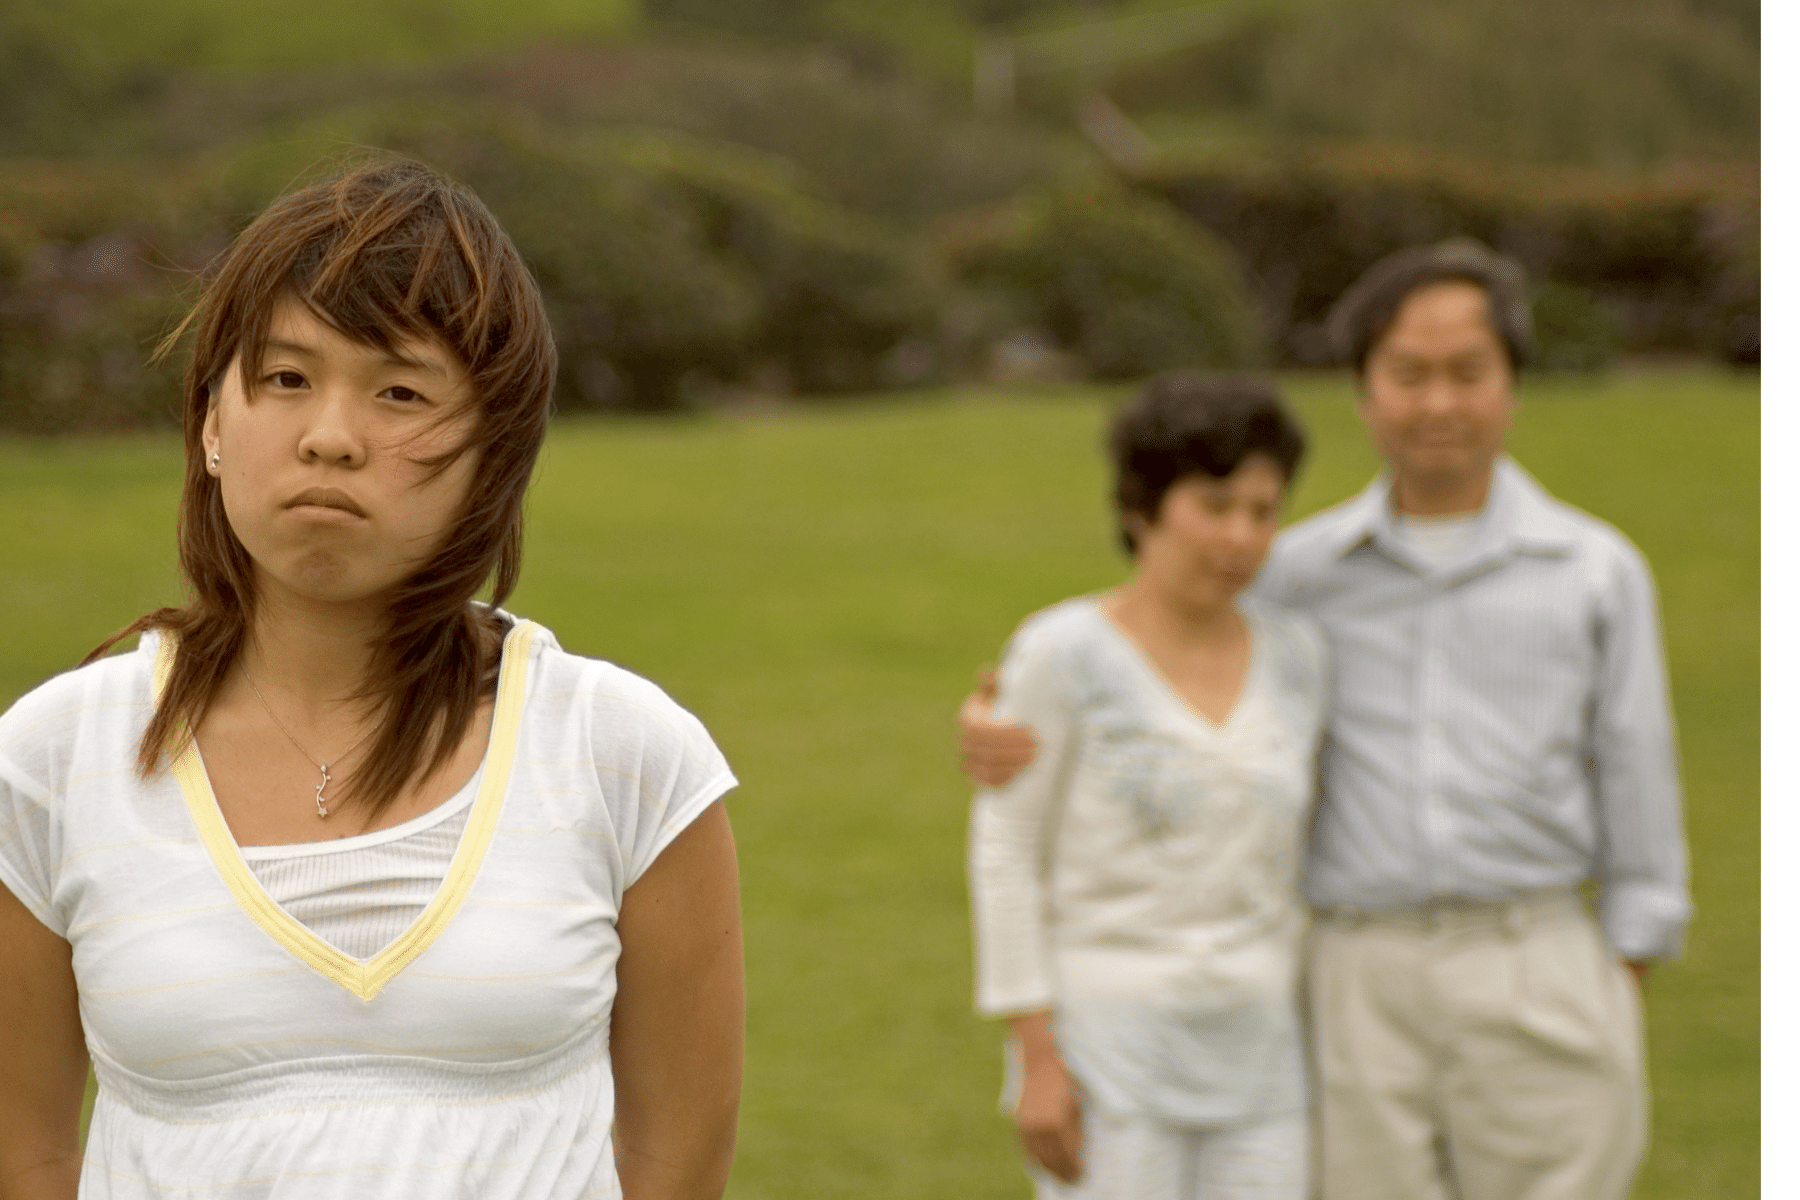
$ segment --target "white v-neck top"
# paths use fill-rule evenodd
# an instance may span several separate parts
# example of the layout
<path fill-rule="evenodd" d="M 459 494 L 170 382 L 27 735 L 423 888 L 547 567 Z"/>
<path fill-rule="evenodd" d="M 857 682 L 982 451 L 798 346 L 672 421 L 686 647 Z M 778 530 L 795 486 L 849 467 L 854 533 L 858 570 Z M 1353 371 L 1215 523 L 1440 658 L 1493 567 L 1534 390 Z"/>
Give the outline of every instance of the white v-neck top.
<path fill-rule="evenodd" d="M 1252 647 L 1241 692 L 1227 720 L 1218 726 L 1191 707 L 1090 596 L 1038 612 L 1015 632 L 1004 660 L 996 715 L 1030 723 L 1043 749 L 1006 788 L 979 791 L 972 815 L 970 865 L 977 949 L 978 1009 L 995 1016 L 1050 1008 L 1063 1057 L 1092 1103 L 1112 1112 L 1186 1126 L 1226 1123 L 1297 1110 L 1305 1101 L 1296 989 L 1300 933 L 1305 925 L 1298 880 L 1326 693 L 1326 647 L 1317 626 L 1298 614 L 1243 601 Z"/>
<path fill-rule="evenodd" d="M 238 848 L 259 886 L 273 902 L 330 945 L 359 960 L 369 960 L 406 931 L 435 897 L 453 862 L 479 782 L 479 770 L 453 796 L 422 815 L 395 826 L 359 835 L 305 843 L 260 845 Z"/>
<path fill-rule="evenodd" d="M 423 913 L 366 962 L 333 946 L 269 898 L 230 836 L 192 744 L 170 770 L 141 781 L 132 768 L 159 677 L 158 638 L 147 635 L 137 650 L 52 679 L 0 716 L 0 881 L 72 948 L 83 1025 L 100 1086 L 81 1179 L 83 1200 L 166 1200 L 170 1197 L 299 1200 L 531 1197 L 536 1200 L 618 1195 L 611 1140 L 613 1097 L 607 1045 L 619 945 L 615 924 L 623 894 L 679 832 L 736 782 L 702 725 L 652 684 L 612 665 L 564 653 L 541 627 L 519 621 L 506 639 L 492 733 L 455 855 Z"/>

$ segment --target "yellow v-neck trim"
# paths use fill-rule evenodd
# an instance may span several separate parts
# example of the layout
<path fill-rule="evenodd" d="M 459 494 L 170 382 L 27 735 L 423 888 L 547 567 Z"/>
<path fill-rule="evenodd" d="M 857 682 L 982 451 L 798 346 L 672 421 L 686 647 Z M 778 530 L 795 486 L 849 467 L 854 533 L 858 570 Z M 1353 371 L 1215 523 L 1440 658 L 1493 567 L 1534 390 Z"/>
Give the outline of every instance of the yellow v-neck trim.
<path fill-rule="evenodd" d="M 225 821 L 192 735 L 174 758 L 173 769 L 201 841 L 235 900 L 250 918 L 294 957 L 368 1002 L 442 933 L 465 901 L 492 840 L 511 775 L 522 721 L 531 644 L 538 626 L 519 620 L 505 638 L 491 731 L 482 769 L 482 780 L 450 869 L 431 901 L 405 932 L 367 962 L 352 958 L 314 933 L 271 899 L 250 871 Z M 155 664 L 155 689 L 159 696 L 173 664 L 174 638 L 163 635 Z"/>

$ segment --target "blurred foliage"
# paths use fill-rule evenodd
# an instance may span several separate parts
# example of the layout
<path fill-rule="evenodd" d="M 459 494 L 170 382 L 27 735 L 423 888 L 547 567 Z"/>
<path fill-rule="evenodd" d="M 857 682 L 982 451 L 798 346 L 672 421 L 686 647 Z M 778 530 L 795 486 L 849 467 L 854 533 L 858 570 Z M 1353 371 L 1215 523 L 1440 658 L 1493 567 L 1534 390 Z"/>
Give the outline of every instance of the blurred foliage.
<path fill-rule="evenodd" d="M 0 0 L 0 427 L 59 430 L 167 421 L 174 410 L 173 372 L 137 370 L 229 233 L 297 179 L 368 146 L 418 155 L 472 184 L 512 233 L 540 278 L 564 355 L 558 402 L 573 408 L 681 408 L 723 388 L 826 394 L 974 376 L 1118 378 L 1182 362 L 1319 362 L 1324 308 L 1374 258 L 1401 245 L 1466 233 L 1519 256 L 1537 279 L 1547 364 L 1591 370 L 1618 352 L 1706 353 L 1743 366 L 1760 361 L 1755 0 L 1220 0 L 1221 22 L 1199 41 L 1086 67 L 1022 75 L 1015 116 L 974 113 L 968 90 L 977 47 L 1041 33 L 1078 52 L 1088 22 L 1194 7 L 1190 0 L 572 0 L 320 2 L 276 15 L 268 0 L 186 0 L 154 10 L 120 0 Z M 1076 131 L 1069 104 L 1098 90 L 1148 133 L 1148 167 L 1108 168 Z"/>
<path fill-rule="evenodd" d="M 1331 0 L 1308 11 L 1270 44 L 1262 102 L 1273 130 L 1292 134 L 1379 138 L 1511 162 L 1585 163 L 1628 170 L 1675 158 L 1754 157 L 1758 142 L 1759 66 L 1757 51 L 1730 22 L 1679 0 L 1509 0 L 1502 3 L 1469 3 L 1464 0 Z"/>
<path fill-rule="evenodd" d="M 94 165 L 13 161 L 0 174 L 0 428 L 39 433 L 117 429 L 179 423 L 178 370 L 172 366 L 149 368 L 146 361 L 174 321 L 189 281 L 224 241 L 208 227 L 192 173 L 168 172 L 146 179 L 140 171 Z"/>
<path fill-rule="evenodd" d="M 1028 197 L 952 229 L 944 238 L 944 253 L 956 275 L 976 290 L 997 298 L 993 309 L 1047 333 L 1057 347 L 1077 355 L 1098 379 L 1127 379 L 1178 366 L 1239 367 L 1257 360 L 1257 346 L 1250 306 L 1229 253 L 1212 238 L 1159 203 L 1112 186 L 1066 185 Z"/>
<path fill-rule="evenodd" d="M 510 115 L 477 106 L 428 105 L 379 108 L 347 113 L 291 135 L 265 141 L 234 162 L 223 175 L 230 211 L 253 214 L 334 149 L 338 158 L 357 153 L 347 147 L 372 146 L 416 157 L 470 185 L 507 228 L 538 280 L 554 324 L 563 361 L 558 396 L 563 405 L 662 408 L 675 405 L 679 380 L 689 370 L 726 370 L 741 356 L 760 316 L 753 283 L 743 272 L 707 253 L 693 219 L 653 177 L 608 165 Z"/>
<path fill-rule="evenodd" d="M 1159 166 L 1141 174 L 1139 186 L 1169 201 L 1231 247 L 1244 265 L 1264 327 L 1286 362 L 1321 363 L 1330 360 L 1322 324 L 1329 305 L 1373 260 L 1402 247 L 1456 235 L 1472 236 L 1518 258 L 1534 279 L 1581 289 L 1615 317 L 1624 350 L 1729 354 L 1727 343 L 1734 319 L 1757 313 L 1759 304 L 1759 201 L 1754 173 L 1723 173 L 1626 182 L 1590 172 L 1518 169 L 1442 161 L 1371 145 L 1328 152 Z"/>
<path fill-rule="evenodd" d="M 1378 140 L 1461 156 L 1511 163 L 1580 164 L 1624 173 L 1673 161 L 1751 160 L 1759 148 L 1760 63 L 1756 0 L 1264 0 L 1212 0 L 1223 15 L 1213 37 L 1120 61 L 1021 79 L 1021 101 L 1047 114 L 1084 88 L 1100 87 L 1134 116 L 1156 127 L 1172 116 L 1209 125 L 1228 115 L 1251 137 L 1264 143 L 1324 139 Z M 1171 6 L 1147 1 L 1114 7 L 1113 12 L 1142 12 Z M 1064 23 L 1093 17 L 1069 13 Z"/>
<path fill-rule="evenodd" d="M 459 88 L 530 110 L 563 127 L 650 126 L 735 143 L 787 159 L 804 172 L 823 199 L 885 219 L 915 226 L 946 213 L 1000 199 L 1050 176 L 1065 153 L 1046 131 L 1015 123 L 978 118 L 928 83 L 908 76 L 860 69 L 853 56 L 834 46 L 751 51 L 734 47 L 650 44 L 630 47 L 541 49 L 465 70 Z"/>
<path fill-rule="evenodd" d="M 224 168 L 217 208 L 252 214 L 303 174 L 319 172 L 372 146 L 420 158 L 466 183 L 482 197 L 509 232 L 536 276 L 553 319 L 563 362 L 559 396 L 566 407 L 669 409 L 690 401 L 695 390 L 757 371 L 801 392 L 862 390 L 897 381 L 883 376 L 884 360 L 907 335 L 930 329 L 935 299 L 912 242 L 870 219 L 856 216 L 806 193 L 799 175 L 768 156 L 688 136 L 640 132 L 578 138 L 491 105 L 434 103 L 357 109 L 259 143 Z"/>
<path fill-rule="evenodd" d="M 1623 345 L 1621 322 L 1608 306 L 1584 288 L 1552 281 L 1541 284 L 1532 292 L 1531 307 L 1536 342 L 1535 365 L 1551 372 L 1595 372 L 1612 365 Z"/>
<path fill-rule="evenodd" d="M 279 95 L 311 91 L 297 75 L 352 63 L 380 78 L 382 65 L 431 63 L 544 38 L 591 38 L 626 33 L 640 20 L 636 0 L 512 0 L 501 6 L 481 0 L 314 0 L 302 5 L 277 4 L 272 0 L 191 0 L 150 6 L 131 0 L 0 0 L 0 153 L 66 153 L 90 142 L 115 152 L 134 143 L 108 134 L 139 135 L 158 121 L 207 124 L 225 108 L 215 100 L 228 93 L 254 113 L 263 107 L 265 88 Z M 342 104 L 344 76 L 331 80 Z M 367 76 L 353 76 L 355 90 L 361 92 Z M 137 144 L 140 153 L 157 147 Z"/>
<path fill-rule="evenodd" d="M 688 205 L 712 253 L 741 266 L 754 281 L 762 313 L 755 355 L 778 372 L 782 383 L 801 392 L 843 392 L 923 380 L 930 364 L 890 365 L 889 357 L 909 335 L 922 337 L 934 323 L 938 296 L 915 245 L 890 228 L 809 196 L 775 160 L 692 138 L 640 134 L 599 143 L 604 154 L 664 181 Z"/>

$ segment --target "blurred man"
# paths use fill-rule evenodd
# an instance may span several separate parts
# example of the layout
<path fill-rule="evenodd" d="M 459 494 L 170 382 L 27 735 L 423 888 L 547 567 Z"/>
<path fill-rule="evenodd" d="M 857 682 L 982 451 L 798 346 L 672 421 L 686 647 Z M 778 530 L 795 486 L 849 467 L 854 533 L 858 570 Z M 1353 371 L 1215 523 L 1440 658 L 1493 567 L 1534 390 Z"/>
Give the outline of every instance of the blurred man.
<path fill-rule="evenodd" d="M 1320 1116 L 1320 1183 L 1328 1200 L 1624 1200 L 1644 1149 L 1647 1120 L 1639 998 L 1649 960 L 1678 954 L 1690 911 L 1672 725 L 1653 584 L 1639 552 L 1614 528 L 1551 497 L 1503 452 L 1515 406 L 1515 379 L 1532 341 L 1523 277 L 1515 264 L 1467 240 L 1399 252 L 1374 265 L 1332 310 L 1331 333 L 1356 372 L 1361 414 L 1386 468 L 1362 493 L 1282 534 L 1256 589 L 1266 598 L 1311 612 L 1328 631 L 1336 679 L 1305 889 L 1315 911 L 1308 982 Z M 960 714 L 964 756 L 978 781 L 999 784 L 1033 754 L 1029 730 L 986 721 L 987 687 Z M 1578 889 L 1595 881 L 1598 919 Z"/>

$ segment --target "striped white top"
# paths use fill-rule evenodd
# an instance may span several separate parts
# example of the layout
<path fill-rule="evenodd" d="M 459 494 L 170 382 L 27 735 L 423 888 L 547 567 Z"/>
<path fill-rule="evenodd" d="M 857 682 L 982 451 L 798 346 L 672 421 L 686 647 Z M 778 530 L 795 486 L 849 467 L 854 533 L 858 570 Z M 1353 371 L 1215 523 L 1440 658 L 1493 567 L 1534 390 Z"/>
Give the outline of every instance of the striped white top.
<path fill-rule="evenodd" d="M 1252 653 L 1240 697 L 1223 725 L 1196 713 L 1092 598 L 1079 598 L 1035 614 L 1013 635 L 1002 669 L 996 714 L 1031 724 L 1044 749 L 1007 787 L 978 792 L 971 821 L 970 874 L 976 936 L 978 1008 L 989 1015 L 1051 1009 L 1063 1057 L 1091 1100 L 1105 1111 L 1187 1126 L 1237 1122 L 1299 1110 L 1305 1103 L 1303 1058 L 1296 1002 L 1299 935 L 1305 921 L 1298 876 L 1327 685 L 1324 638 L 1307 618 L 1246 601 Z"/>
<path fill-rule="evenodd" d="M 427 907 L 451 868 L 479 782 L 479 772 L 452 798 L 411 821 L 363 835 L 306 843 L 240 847 L 240 852 L 260 887 L 279 907 L 331 945 L 355 959 L 368 960 L 404 933 Z"/>
<path fill-rule="evenodd" d="M 1552 498 L 1512 460 L 1502 458 L 1474 532 L 1460 549 L 1437 561 L 1400 536 L 1385 477 L 1356 497 L 1297 525 L 1280 536 L 1256 588 L 1259 595 L 1313 614 L 1331 641 L 1336 681 L 1322 768 L 1322 794 L 1307 870 L 1307 895 L 1318 906 L 1375 909 L 1413 905 L 1441 897 L 1492 899 L 1597 879 L 1602 923 L 1616 952 L 1633 959 L 1678 954 L 1690 911 L 1675 743 L 1654 587 L 1642 555 L 1612 526 Z"/>
<path fill-rule="evenodd" d="M 143 782 L 133 771 L 136 746 L 152 709 L 159 639 L 147 635 L 137 650 L 52 679 L 0 716 L 0 881 L 71 947 L 84 1029 L 100 1086 L 80 1184 L 84 1200 L 145 1200 L 199 1196 L 240 1200 L 409 1200 L 426 1195 L 559 1199 L 617 1195 L 607 1041 L 619 945 L 615 923 L 625 891 L 698 814 L 735 783 L 704 728 L 651 683 L 611 665 L 566 654 L 542 628 L 520 621 L 506 639 L 492 732 L 455 856 L 423 911 L 371 958 L 347 954 L 272 900 L 232 839 L 191 743 L 170 770 Z"/>

